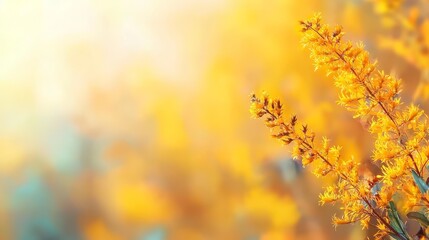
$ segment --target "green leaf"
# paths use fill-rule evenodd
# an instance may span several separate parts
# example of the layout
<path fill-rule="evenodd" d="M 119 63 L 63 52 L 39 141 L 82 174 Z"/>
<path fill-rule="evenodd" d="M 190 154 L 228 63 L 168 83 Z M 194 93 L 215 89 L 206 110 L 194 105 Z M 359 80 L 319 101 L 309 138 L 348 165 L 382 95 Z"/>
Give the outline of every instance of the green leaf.
<path fill-rule="evenodd" d="M 413 170 L 412 171 L 412 175 L 415 182 L 417 186 L 422 193 L 426 193 L 429 189 L 429 187 L 423 179 Z"/>
<path fill-rule="evenodd" d="M 390 235 L 390 239 L 401 240 L 403 240 L 403 238 L 396 236 L 392 234 L 388 234 Z"/>
<path fill-rule="evenodd" d="M 429 221 L 425 215 L 419 212 L 409 212 L 407 215 L 408 218 L 412 219 L 417 220 L 424 229 L 426 229 L 429 225 Z"/>
<path fill-rule="evenodd" d="M 409 236 L 405 229 L 405 226 L 401 219 L 399 215 L 396 207 L 393 201 L 390 201 L 389 204 L 389 208 L 387 209 L 387 213 L 390 223 L 390 224 L 395 231 L 396 231 L 402 236 L 391 236 L 395 238 L 399 237 L 398 239 L 402 239 L 400 237 L 403 239 L 409 239 Z"/>

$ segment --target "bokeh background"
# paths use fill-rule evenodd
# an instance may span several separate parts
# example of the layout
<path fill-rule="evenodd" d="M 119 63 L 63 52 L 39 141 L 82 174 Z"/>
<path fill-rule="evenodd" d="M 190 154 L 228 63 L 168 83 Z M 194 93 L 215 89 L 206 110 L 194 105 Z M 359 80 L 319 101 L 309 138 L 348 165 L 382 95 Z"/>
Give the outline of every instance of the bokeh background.
<path fill-rule="evenodd" d="M 319 72 L 314 72 L 307 51 L 301 47 L 298 21 L 320 12 L 328 23 L 343 25 L 349 40 L 363 42 L 382 69 L 404 80 L 403 99 L 419 103 L 424 109 L 429 93 L 429 19 L 429 2 L 425 0 L 305 0 L 181 0 L 65 1 L 43 0 L 0 0 L 0 239 L 35 240 L 78 239 L 101 240 L 165 240 L 232 239 L 255 240 L 300 239 L 363 239 L 372 234 L 356 225 L 340 226 L 335 230 L 331 225 L 331 216 L 339 210 L 334 206 L 318 206 L 318 195 L 332 179 L 316 179 L 309 171 L 290 159 L 290 150 L 272 139 L 261 121 L 250 119 L 249 94 L 265 91 L 283 100 L 289 110 L 298 114 L 320 136 L 329 136 L 335 144 L 342 145 L 346 155 L 353 155 L 363 166 L 368 165 L 373 138 L 364 130 L 367 123 L 352 119 L 350 114 L 335 104 L 338 93 L 331 80 Z"/>

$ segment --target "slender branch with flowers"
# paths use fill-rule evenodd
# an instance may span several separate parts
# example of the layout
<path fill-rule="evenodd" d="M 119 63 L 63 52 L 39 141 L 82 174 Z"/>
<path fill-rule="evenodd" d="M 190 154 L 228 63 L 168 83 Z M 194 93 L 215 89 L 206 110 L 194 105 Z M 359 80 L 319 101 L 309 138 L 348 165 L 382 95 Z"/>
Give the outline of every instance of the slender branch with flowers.
<path fill-rule="evenodd" d="M 289 118 L 285 114 L 282 103 L 265 94 L 261 97 L 251 96 L 251 113 L 256 118 L 265 118 L 265 124 L 271 131 L 273 136 L 285 144 L 295 143 L 292 154 L 295 159 L 301 159 L 303 166 L 312 165 L 314 174 L 319 177 L 330 174 L 337 177 L 336 184 L 327 187 L 320 197 L 320 203 L 339 203 L 344 214 L 340 217 L 333 216 L 333 225 L 360 222 L 363 228 L 369 228 L 371 218 L 376 219 L 378 232 L 373 238 L 382 239 L 388 235 L 396 239 L 412 239 L 412 234 L 408 233 L 402 212 L 410 219 L 418 221 L 422 227 L 417 236 L 427 237 L 429 222 L 427 215 L 429 204 L 428 185 L 424 179 L 428 174 L 429 149 L 427 117 L 421 109 L 414 105 L 405 106 L 399 95 L 401 91 L 401 81 L 377 69 L 377 63 L 370 60 L 368 52 L 364 50 L 363 44 L 354 44 L 343 39 L 344 33 L 341 27 L 331 27 L 323 23 L 318 13 L 310 20 L 300 22 L 303 34 L 302 41 L 303 45 L 310 50 L 310 56 L 314 63 L 316 69 L 323 68 L 334 80 L 335 86 L 339 88 L 339 104 L 354 114 L 354 118 L 364 118 L 369 120 L 369 132 L 375 136 L 375 146 L 372 157 L 373 162 L 381 168 L 381 174 L 367 180 L 359 174 L 359 162 L 351 157 L 347 158 L 341 155 L 341 147 L 329 145 L 329 141 L 324 137 L 321 142 L 315 140 L 315 134 L 304 124 L 300 123 L 295 115 Z M 403 212 L 397 210 L 398 202 L 401 202 Z"/>

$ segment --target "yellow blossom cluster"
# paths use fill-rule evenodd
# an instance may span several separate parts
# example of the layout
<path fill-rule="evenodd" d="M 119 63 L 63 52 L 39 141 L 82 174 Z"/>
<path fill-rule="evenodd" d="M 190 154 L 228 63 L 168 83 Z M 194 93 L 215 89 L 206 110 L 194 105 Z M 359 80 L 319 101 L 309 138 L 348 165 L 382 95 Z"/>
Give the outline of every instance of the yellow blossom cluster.
<path fill-rule="evenodd" d="M 360 181 L 358 172 L 359 168 L 359 163 L 352 158 L 342 158 L 339 146 L 330 146 L 328 140 L 324 137 L 320 143 L 315 143 L 315 134 L 305 124 L 299 123 L 296 116 L 287 117 L 280 101 L 276 99 L 271 99 L 268 95 L 264 94 L 261 99 L 252 94 L 251 101 L 251 112 L 253 117 L 258 118 L 265 117 L 265 125 L 271 130 L 272 136 L 285 144 L 295 143 L 292 154 L 295 159 L 301 159 L 303 166 L 312 165 L 314 174 L 320 177 L 329 174 L 333 174 L 338 177 L 337 184 L 326 188 L 324 193 L 320 194 L 320 204 L 341 202 L 344 212 L 344 216 L 340 217 L 334 217 L 334 225 L 345 224 L 360 221 L 363 227 L 368 227 L 371 214 L 376 211 L 371 202 L 374 201 L 374 197 L 371 193 L 371 188 L 373 184 L 369 181 Z M 380 217 L 382 221 L 386 220 Z"/>
<path fill-rule="evenodd" d="M 339 88 L 339 104 L 353 113 L 354 118 L 362 118 L 368 122 L 368 130 L 376 137 L 372 160 L 380 169 L 379 174 L 369 179 L 359 174 L 359 163 L 351 157 L 348 158 L 341 156 L 341 146 L 330 146 L 326 137 L 319 144 L 315 139 L 315 134 L 304 124 L 299 123 L 296 116 L 287 118 L 280 101 L 269 97 L 265 93 L 261 99 L 252 94 L 251 103 L 251 112 L 254 117 L 259 118 L 265 117 L 265 124 L 271 131 L 273 136 L 286 144 L 295 143 L 292 154 L 294 158 L 300 158 L 304 166 L 312 164 L 316 176 L 323 176 L 333 173 L 338 179 L 335 185 L 328 186 L 320 196 L 321 205 L 329 202 L 340 203 L 344 216 L 333 218 L 334 225 L 353 223 L 359 221 L 363 228 L 368 228 L 371 217 L 376 219 L 378 232 L 374 239 L 381 239 L 388 234 L 396 239 L 412 239 L 408 232 L 396 206 L 401 198 L 402 207 L 411 219 L 416 219 L 421 223 L 423 230 L 428 227 L 421 222 L 427 221 L 426 214 L 429 204 L 427 194 L 429 187 L 423 179 L 428 176 L 426 167 L 429 160 L 428 131 L 427 117 L 421 109 L 414 105 L 405 106 L 400 97 L 401 81 L 377 69 L 377 63 L 370 60 L 369 55 L 362 43 L 354 44 L 343 39 L 344 33 L 341 27 L 332 27 L 322 23 L 320 15 L 316 14 L 311 20 L 301 22 L 303 35 L 302 40 L 303 45 L 308 48 L 316 69 L 322 68 L 335 80 L 335 86 Z M 416 210 L 421 212 L 410 212 Z"/>

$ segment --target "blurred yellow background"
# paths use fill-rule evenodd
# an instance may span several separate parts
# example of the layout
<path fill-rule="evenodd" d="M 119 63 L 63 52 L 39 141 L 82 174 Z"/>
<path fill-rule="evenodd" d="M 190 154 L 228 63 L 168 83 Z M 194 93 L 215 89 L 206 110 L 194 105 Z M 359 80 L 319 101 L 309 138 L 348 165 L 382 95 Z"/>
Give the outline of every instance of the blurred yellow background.
<path fill-rule="evenodd" d="M 425 11 L 414 6 L 427 1 L 402 1 L 326 0 L 293 1 L 287 0 L 259 1 L 255 0 L 111 1 L 0 0 L 0 191 L 0 239 L 38 240 L 57 239 L 88 239 L 92 240 L 127 239 L 146 240 L 181 239 L 238 239 L 255 240 L 300 239 L 363 239 L 370 234 L 353 225 L 333 229 L 330 218 L 337 209 L 331 206 L 318 207 L 318 196 L 326 180 L 317 179 L 290 158 L 290 151 L 271 138 L 261 122 L 251 119 L 248 109 L 250 93 L 265 91 L 284 100 L 288 109 L 297 113 L 319 136 L 326 135 L 345 148 L 345 155 L 353 155 L 365 165 L 371 154 L 371 138 L 365 131 L 365 123 L 352 119 L 350 114 L 335 104 L 338 93 L 329 79 L 314 70 L 307 53 L 301 46 L 298 21 L 320 12 L 329 23 L 343 25 L 349 40 L 362 40 L 386 72 L 392 72 L 404 80 L 405 100 L 417 100 L 423 107 L 429 92 L 427 86 L 426 53 L 418 47 L 429 42 L 413 42 L 418 34 L 429 37 L 429 28 L 424 23 Z M 415 46 L 424 59 L 416 63 L 408 46 Z M 399 24 L 411 24 L 409 29 Z"/>

